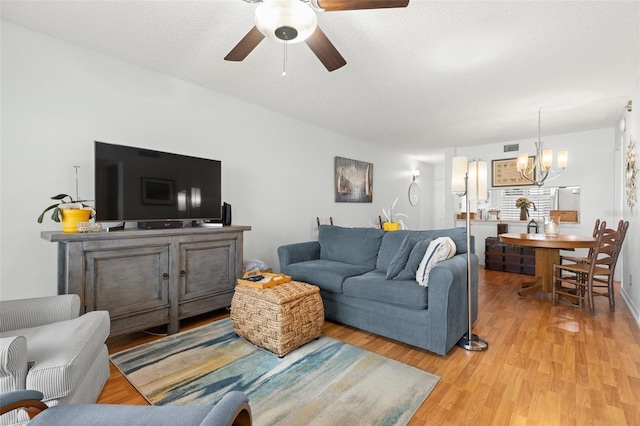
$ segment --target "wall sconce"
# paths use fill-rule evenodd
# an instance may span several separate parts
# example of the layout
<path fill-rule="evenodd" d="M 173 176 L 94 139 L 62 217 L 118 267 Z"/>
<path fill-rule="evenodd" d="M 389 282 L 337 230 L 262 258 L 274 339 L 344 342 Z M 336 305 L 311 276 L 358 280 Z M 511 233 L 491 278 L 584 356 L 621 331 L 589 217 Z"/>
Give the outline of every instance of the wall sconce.
<path fill-rule="evenodd" d="M 420 170 L 416 169 L 412 171 L 412 181 L 416 182 L 415 181 L 420 177 Z"/>

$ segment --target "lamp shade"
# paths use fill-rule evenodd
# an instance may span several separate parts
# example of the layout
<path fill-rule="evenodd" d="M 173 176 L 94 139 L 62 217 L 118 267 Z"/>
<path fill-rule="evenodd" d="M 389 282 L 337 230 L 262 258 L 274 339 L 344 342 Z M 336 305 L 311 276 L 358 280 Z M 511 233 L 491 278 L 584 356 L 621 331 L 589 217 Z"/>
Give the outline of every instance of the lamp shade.
<path fill-rule="evenodd" d="M 551 168 L 553 161 L 553 151 L 551 150 L 544 150 L 542 154 L 542 172 L 546 171 Z"/>
<path fill-rule="evenodd" d="M 520 172 L 525 172 L 527 168 L 529 160 L 528 155 L 527 153 L 520 153 L 517 158 L 517 171 Z"/>
<path fill-rule="evenodd" d="M 470 200 L 485 200 L 488 198 L 487 179 L 487 161 L 474 160 L 469 163 L 469 181 L 468 196 Z"/>
<path fill-rule="evenodd" d="M 564 169 L 566 168 L 568 161 L 568 151 L 559 151 L 557 160 L 559 168 Z"/>
<path fill-rule="evenodd" d="M 317 24 L 317 17 L 315 12 L 306 4 L 298 0 L 264 0 L 255 10 L 254 18 L 255 24 L 259 31 L 267 37 L 280 42 L 297 43 L 305 40 L 315 31 Z"/>
<path fill-rule="evenodd" d="M 464 156 L 453 157 L 452 163 L 451 186 L 451 191 L 455 193 L 465 193 L 466 190 L 465 185 L 465 178 L 468 172 L 469 162 L 468 157 Z"/>

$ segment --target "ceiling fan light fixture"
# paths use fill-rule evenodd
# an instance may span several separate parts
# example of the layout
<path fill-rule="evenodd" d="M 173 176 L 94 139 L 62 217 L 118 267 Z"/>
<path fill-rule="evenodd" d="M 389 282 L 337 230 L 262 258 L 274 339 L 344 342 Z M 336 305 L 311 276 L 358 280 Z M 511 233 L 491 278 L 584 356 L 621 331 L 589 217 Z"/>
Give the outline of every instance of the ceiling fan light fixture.
<path fill-rule="evenodd" d="M 255 24 L 259 31 L 267 37 L 273 40 L 280 42 L 296 43 L 306 40 L 315 31 L 317 24 L 317 17 L 315 13 L 307 4 L 303 3 L 299 0 L 265 0 L 256 8 L 254 18 Z"/>

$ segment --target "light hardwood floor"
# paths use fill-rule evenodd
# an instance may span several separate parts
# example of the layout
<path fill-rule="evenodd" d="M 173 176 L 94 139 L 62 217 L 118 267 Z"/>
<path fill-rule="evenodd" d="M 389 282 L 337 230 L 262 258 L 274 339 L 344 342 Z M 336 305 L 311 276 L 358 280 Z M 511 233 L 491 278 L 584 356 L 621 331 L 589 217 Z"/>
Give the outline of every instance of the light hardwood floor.
<path fill-rule="evenodd" d="M 490 342 L 487 352 L 469 352 L 456 347 L 447 356 L 441 356 L 346 326 L 329 322 L 325 322 L 325 334 L 440 376 L 441 380 L 416 413 L 410 424 L 415 425 L 431 424 L 472 425 L 498 424 L 561 425 L 640 425 L 640 330 L 616 288 L 616 313 L 609 313 L 607 298 L 596 298 L 596 316 L 590 317 L 587 307 L 576 307 L 566 304 L 551 306 L 549 295 L 539 293 L 522 299 L 516 294 L 521 283 L 527 276 L 480 269 L 480 314 L 473 331 Z M 143 404 L 147 403 L 112 365 L 112 372 L 98 403 Z M 141 333 L 109 340 L 108 345 L 111 353 L 157 338 Z M 183 322 L 185 327 L 192 327 L 228 316 L 224 311 Z"/>

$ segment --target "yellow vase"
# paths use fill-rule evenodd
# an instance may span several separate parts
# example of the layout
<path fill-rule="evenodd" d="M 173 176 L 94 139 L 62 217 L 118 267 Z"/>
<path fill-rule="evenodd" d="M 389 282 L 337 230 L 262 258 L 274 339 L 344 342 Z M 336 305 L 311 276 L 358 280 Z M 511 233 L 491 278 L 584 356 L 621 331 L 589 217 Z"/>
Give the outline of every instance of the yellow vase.
<path fill-rule="evenodd" d="M 386 231 L 396 231 L 399 229 L 400 225 L 400 223 L 398 222 L 383 222 L 383 230 Z"/>
<path fill-rule="evenodd" d="M 78 233 L 78 222 L 85 222 L 89 220 L 91 212 L 90 210 L 78 209 L 66 209 L 64 210 L 60 210 L 62 217 L 62 229 L 64 233 Z"/>

